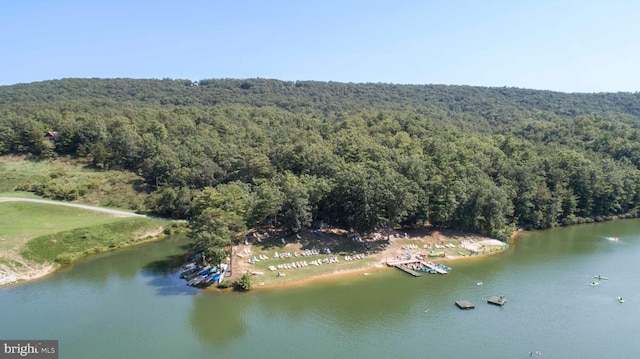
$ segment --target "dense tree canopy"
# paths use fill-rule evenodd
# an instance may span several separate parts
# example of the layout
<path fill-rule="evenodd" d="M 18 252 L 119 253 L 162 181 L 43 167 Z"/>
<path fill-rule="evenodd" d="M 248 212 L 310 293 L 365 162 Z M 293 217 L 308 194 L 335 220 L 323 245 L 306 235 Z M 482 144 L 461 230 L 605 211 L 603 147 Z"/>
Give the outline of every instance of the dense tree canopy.
<path fill-rule="evenodd" d="M 0 154 L 28 154 L 33 160 L 69 156 L 87 161 L 97 169 L 118 168 L 138 173 L 146 182 L 148 209 L 162 215 L 193 219 L 195 247 L 219 258 L 225 254 L 217 250 L 233 241 L 242 228 L 260 226 L 277 226 L 291 232 L 301 231 L 317 220 L 366 232 L 383 225 L 398 226 L 431 225 L 483 233 L 505 239 L 517 226 L 536 228 L 603 220 L 617 216 L 635 216 L 640 202 L 640 93 L 571 94 L 520 89 L 427 85 L 360 84 L 325 82 L 292 82 L 258 79 L 232 80 L 203 80 L 196 84 L 188 80 L 66 79 L 0 87 Z"/>

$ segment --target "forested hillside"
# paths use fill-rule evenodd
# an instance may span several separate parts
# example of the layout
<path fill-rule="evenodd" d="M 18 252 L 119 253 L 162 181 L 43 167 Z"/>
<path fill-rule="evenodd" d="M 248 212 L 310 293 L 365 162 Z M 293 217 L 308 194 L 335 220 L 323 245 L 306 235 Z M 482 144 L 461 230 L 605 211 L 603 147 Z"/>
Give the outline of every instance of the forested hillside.
<path fill-rule="evenodd" d="M 505 239 L 517 225 L 527 228 L 545 228 L 557 225 L 603 220 L 618 216 L 637 216 L 640 199 L 640 93 L 571 94 L 510 88 L 428 85 L 356 84 L 317 82 L 289 82 L 262 79 L 189 81 L 185 80 L 68 79 L 0 87 L 0 154 L 26 154 L 35 161 L 63 155 L 88 161 L 96 169 L 124 169 L 138 174 L 146 180 L 147 208 L 159 214 L 183 218 L 207 215 L 228 230 L 272 224 L 296 232 L 317 220 L 366 232 L 382 225 L 401 226 L 430 225 L 477 232 Z"/>

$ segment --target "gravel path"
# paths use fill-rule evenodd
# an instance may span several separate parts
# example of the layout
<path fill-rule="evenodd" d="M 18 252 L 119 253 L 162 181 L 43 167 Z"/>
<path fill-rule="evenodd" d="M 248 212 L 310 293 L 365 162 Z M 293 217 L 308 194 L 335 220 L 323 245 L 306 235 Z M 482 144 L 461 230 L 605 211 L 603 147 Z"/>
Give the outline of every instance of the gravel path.
<path fill-rule="evenodd" d="M 39 203 L 68 206 L 106 213 L 122 216 L 133 217 L 147 217 L 147 216 L 130 212 L 123 211 L 93 206 L 58 201 L 38 199 L 27 198 L 11 197 L 0 197 L 0 202 L 17 201 Z"/>

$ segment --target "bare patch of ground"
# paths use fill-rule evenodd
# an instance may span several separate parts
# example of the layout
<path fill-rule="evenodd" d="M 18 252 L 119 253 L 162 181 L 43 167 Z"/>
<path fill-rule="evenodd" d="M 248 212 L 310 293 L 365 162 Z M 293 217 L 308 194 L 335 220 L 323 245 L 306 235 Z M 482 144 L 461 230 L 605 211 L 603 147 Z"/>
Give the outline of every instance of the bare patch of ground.
<path fill-rule="evenodd" d="M 11 252 L 5 252 L 0 263 L 0 287 L 16 283 L 27 281 L 45 276 L 53 270 L 53 265 L 49 264 L 40 264 L 24 260 L 21 256 Z"/>
<path fill-rule="evenodd" d="M 156 237 L 162 233 L 164 229 L 161 225 L 159 228 L 152 230 L 147 231 L 145 232 L 141 235 L 135 238 L 137 240 Z"/>

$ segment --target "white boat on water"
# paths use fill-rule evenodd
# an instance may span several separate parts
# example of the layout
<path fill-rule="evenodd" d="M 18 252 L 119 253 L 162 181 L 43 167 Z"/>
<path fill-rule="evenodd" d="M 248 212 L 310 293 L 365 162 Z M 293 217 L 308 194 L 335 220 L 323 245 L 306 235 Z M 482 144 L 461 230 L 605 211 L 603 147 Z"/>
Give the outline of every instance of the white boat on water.
<path fill-rule="evenodd" d="M 617 299 L 620 303 L 624 303 L 625 301 L 625 299 L 621 297 L 618 297 Z"/>
<path fill-rule="evenodd" d="M 597 286 L 601 283 L 597 282 L 591 282 L 590 285 L 593 286 Z"/>
<path fill-rule="evenodd" d="M 607 237 L 605 238 L 611 241 L 617 241 L 620 239 L 617 237 Z"/>

